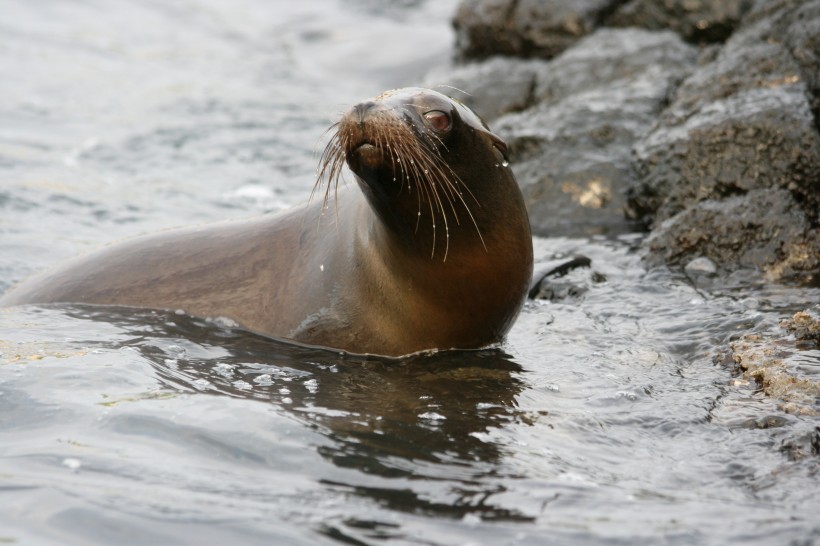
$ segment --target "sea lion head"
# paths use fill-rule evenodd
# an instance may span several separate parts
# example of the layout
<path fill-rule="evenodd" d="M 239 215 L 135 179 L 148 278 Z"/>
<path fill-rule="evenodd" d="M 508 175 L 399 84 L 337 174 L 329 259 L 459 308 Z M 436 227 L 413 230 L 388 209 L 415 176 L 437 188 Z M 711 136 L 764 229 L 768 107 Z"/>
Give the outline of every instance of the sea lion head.
<path fill-rule="evenodd" d="M 477 240 L 486 252 L 485 237 L 505 214 L 495 214 L 497 204 L 508 197 L 510 192 L 519 193 L 507 160 L 507 145 L 470 109 L 458 101 L 432 90 L 420 88 L 405 88 L 386 92 L 358 104 L 347 111 L 336 125 L 320 161 L 320 181 L 326 177 L 329 181 L 324 199 L 329 199 L 330 187 L 335 187 L 345 163 L 354 174 L 360 188 L 383 223 L 396 235 L 433 256 L 440 255 L 443 259 L 460 244 L 474 245 Z"/>

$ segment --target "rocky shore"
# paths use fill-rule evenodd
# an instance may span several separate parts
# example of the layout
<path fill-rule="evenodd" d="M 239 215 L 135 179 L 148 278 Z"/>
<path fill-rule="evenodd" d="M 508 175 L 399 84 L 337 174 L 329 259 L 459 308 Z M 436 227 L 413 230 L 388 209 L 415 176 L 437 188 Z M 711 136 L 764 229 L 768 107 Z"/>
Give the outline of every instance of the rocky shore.
<path fill-rule="evenodd" d="M 544 236 L 610 235 L 637 230 L 650 230 L 642 246 L 648 263 L 666 263 L 673 267 L 704 267 L 718 274 L 744 270 L 770 281 L 818 286 L 820 275 L 820 0 L 628 0 L 463 0 L 454 18 L 458 60 L 447 72 L 430 75 L 429 83 L 446 83 L 470 93 L 462 99 L 484 115 L 495 130 L 510 142 L 516 174 L 526 197 L 534 233 Z"/>

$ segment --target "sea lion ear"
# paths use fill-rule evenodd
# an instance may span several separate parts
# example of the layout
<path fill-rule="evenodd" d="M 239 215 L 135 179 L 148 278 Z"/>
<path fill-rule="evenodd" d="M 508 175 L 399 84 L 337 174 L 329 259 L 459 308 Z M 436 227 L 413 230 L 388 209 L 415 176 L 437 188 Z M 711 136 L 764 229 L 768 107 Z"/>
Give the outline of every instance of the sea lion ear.
<path fill-rule="evenodd" d="M 493 142 L 493 146 L 501 153 L 505 161 L 509 161 L 509 149 L 507 143 L 499 137 L 491 133 L 490 134 Z"/>

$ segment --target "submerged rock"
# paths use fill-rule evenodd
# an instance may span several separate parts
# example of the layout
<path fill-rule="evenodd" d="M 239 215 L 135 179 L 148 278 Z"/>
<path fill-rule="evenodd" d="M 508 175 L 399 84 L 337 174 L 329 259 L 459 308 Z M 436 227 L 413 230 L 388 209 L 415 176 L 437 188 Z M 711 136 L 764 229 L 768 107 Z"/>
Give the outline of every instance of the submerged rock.
<path fill-rule="evenodd" d="M 805 415 L 818 415 L 817 401 L 820 396 L 820 383 L 813 377 L 816 372 L 805 367 L 812 354 L 816 357 L 820 352 L 820 345 L 816 336 L 818 328 L 817 307 L 813 309 L 799 312 L 792 317 L 781 322 L 780 328 L 761 334 L 747 334 L 730 344 L 731 358 L 745 378 L 756 381 L 768 396 L 781 400 L 781 409 L 787 412 Z"/>
<path fill-rule="evenodd" d="M 528 298 L 553 301 L 559 301 L 567 299 L 580 297 L 590 289 L 592 285 L 606 282 L 606 276 L 601 273 L 591 269 L 592 263 L 589 257 L 583 256 L 576 256 L 569 260 L 558 260 L 538 265 L 533 275 L 533 282 L 528 294 Z"/>

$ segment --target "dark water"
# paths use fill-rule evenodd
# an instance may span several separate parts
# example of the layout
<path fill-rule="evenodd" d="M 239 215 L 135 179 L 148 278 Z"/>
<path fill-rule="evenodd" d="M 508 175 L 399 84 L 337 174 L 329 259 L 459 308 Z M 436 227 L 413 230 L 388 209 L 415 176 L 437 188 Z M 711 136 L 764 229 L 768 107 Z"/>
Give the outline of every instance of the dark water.
<path fill-rule="evenodd" d="M 528 304 L 503 347 L 486 351 L 440 354 L 395 362 L 353 358 L 258 338 L 221 323 L 169 313 L 86 307 L 0 309 L 0 542 L 27 544 L 549 544 L 820 544 L 820 509 L 817 416 L 782 412 L 778 402 L 735 375 L 723 357 L 729 341 L 747 332 L 773 332 L 780 320 L 820 299 L 819 291 L 767 285 L 699 291 L 684 277 L 664 269 L 646 270 L 635 251 L 636 238 L 535 240 L 538 260 L 584 253 L 600 276 L 581 296 Z M 316 142 L 345 105 L 390 87 L 415 83 L 450 56 L 449 16 L 456 2 L 221 2 L 29 2 L 5 1 L 0 27 L 0 288 L 61 259 L 114 239 L 171 226 L 275 211 L 304 201 L 313 185 Z M 820 353 L 807 350 L 791 357 L 816 378 Z"/>

